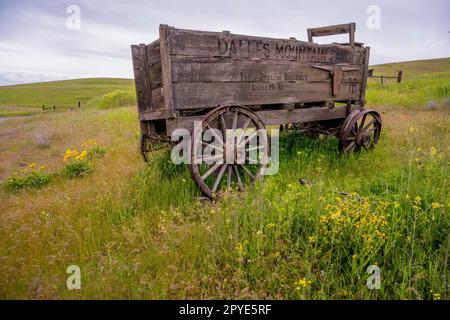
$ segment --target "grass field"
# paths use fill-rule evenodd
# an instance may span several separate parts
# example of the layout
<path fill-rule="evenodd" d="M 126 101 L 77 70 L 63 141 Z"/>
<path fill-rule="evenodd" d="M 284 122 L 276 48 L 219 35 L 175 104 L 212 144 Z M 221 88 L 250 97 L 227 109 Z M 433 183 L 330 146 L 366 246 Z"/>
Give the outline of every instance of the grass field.
<path fill-rule="evenodd" d="M 133 80 L 127 79 L 101 78 L 92 78 L 88 79 L 81 79 L 38 83 L 8 86 L 0 86 L 0 106 L 17 107 L 23 107 L 41 109 L 44 104 L 46 108 L 51 108 L 55 105 L 58 109 L 63 108 L 77 107 L 78 100 L 81 102 L 83 107 L 93 99 L 115 90 L 134 90 L 134 84 Z M 0 115 L 4 109 L 0 107 Z"/>
<path fill-rule="evenodd" d="M 411 63 L 405 65 L 405 86 L 418 85 L 408 92 L 400 92 L 396 84 L 379 87 L 371 82 L 367 96 L 369 105 L 380 111 L 384 121 L 381 140 L 374 151 L 351 156 L 339 155 L 335 139 L 311 139 L 291 132 L 281 137 L 280 173 L 268 178 L 254 190 L 240 195 L 231 192 L 215 203 L 201 201 L 187 170 L 181 170 L 168 177 L 161 169 L 167 160 L 164 150 L 154 154 L 147 165 L 141 160 L 138 149 L 139 129 L 135 107 L 122 107 L 105 110 L 92 108 L 4 120 L 0 124 L 0 180 L 5 181 L 16 171 L 35 163 L 46 172 L 58 172 L 64 167 L 63 156 L 68 148 L 80 150 L 84 141 L 93 138 L 107 150 L 104 157 L 93 161 L 93 172 L 85 177 L 69 180 L 58 174 L 45 188 L 25 190 L 13 193 L 0 189 L 0 298 L 215 298 L 332 299 L 449 299 L 450 205 L 449 189 L 450 121 L 448 79 L 440 76 L 449 72 L 447 59 L 432 70 Z M 81 269 L 81 290 L 68 290 L 66 285 L 68 265 L 78 265 Z M 378 265 L 381 270 L 381 290 L 369 290 L 366 286 L 368 265 Z M 447 89 L 430 92 L 421 100 L 414 95 L 417 90 L 437 85 Z M 423 77 L 407 78 L 407 68 L 423 71 Z M 311 181 L 313 186 L 301 186 L 298 181 L 301 177 Z M 427 108 L 428 99 L 436 101 L 436 109 Z"/>
<path fill-rule="evenodd" d="M 385 85 L 380 85 L 379 79 L 371 78 L 368 83 L 368 90 L 366 98 L 370 106 L 376 106 L 380 105 L 389 106 L 401 106 L 409 108 L 441 105 L 450 106 L 450 58 L 438 59 L 389 64 L 377 66 L 373 66 L 374 70 L 374 75 L 397 76 L 397 71 L 402 70 L 404 74 L 402 84 L 397 84 L 395 79 L 385 80 Z"/>

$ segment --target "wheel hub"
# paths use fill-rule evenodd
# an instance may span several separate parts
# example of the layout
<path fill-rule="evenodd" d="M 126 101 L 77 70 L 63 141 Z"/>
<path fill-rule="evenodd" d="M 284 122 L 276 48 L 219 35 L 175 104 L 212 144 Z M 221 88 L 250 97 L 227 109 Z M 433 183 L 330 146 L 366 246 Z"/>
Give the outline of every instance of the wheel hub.
<path fill-rule="evenodd" d="M 363 131 L 357 135 L 356 142 L 359 146 L 365 145 L 369 142 L 370 138 L 369 134 L 367 132 Z"/>

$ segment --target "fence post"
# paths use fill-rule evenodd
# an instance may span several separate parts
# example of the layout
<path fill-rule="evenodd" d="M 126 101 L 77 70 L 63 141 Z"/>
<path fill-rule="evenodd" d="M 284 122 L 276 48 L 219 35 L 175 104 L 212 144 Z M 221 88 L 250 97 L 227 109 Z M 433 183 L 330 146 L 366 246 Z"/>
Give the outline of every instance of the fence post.
<path fill-rule="evenodd" d="M 45 110 L 45 105 L 42 105 L 42 110 Z"/>
<path fill-rule="evenodd" d="M 78 108 L 81 108 L 81 101 L 78 101 Z"/>
<path fill-rule="evenodd" d="M 383 78 L 385 77 L 381 76 L 381 85 L 383 85 Z"/>
<path fill-rule="evenodd" d="M 56 106 L 54 104 L 53 106 L 53 110 L 56 110 Z"/>
<path fill-rule="evenodd" d="M 397 83 L 401 83 L 402 79 L 402 75 L 403 73 L 401 69 L 398 73 L 397 82 Z"/>

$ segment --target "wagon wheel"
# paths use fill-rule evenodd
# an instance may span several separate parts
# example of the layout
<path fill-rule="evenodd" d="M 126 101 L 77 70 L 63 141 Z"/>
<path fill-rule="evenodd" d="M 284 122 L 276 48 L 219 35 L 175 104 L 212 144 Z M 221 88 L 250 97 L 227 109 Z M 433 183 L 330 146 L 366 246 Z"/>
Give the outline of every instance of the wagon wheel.
<path fill-rule="evenodd" d="M 341 151 L 346 153 L 351 152 L 357 152 L 363 149 L 368 150 L 374 148 L 377 143 L 380 136 L 381 128 L 382 124 L 381 117 L 376 111 L 368 109 L 363 110 L 355 110 L 348 116 L 343 125 L 340 132 L 340 136 L 339 147 Z"/>
<path fill-rule="evenodd" d="M 267 165 L 269 149 L 267 134 L 263 123 L 256 114 L 247 108 L 235 106 L 225 106 L 214 109 L 205 116 L 201 125 L 196 128 L 192 139 L 189 169 L 193 179 L 205 195 L 212 198 L 222 189 L 235 186 L 243 191 L 250 185 L 260 179 Z"/>

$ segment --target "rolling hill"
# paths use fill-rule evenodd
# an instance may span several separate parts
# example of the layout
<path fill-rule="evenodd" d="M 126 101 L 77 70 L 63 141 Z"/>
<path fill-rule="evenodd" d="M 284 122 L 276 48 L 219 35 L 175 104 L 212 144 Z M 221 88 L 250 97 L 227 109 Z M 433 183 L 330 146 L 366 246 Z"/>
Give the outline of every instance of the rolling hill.
<path fill-rule="evenodd" d="M 100 96 L 115 90 L 134 90 L 134 81 L 131 79 L 109 78 L 89 78 L 87 79 L 81 79 L 57 81 L 18 85 L 6 86 L 0 86 L 0 106 L 38 107 L 55 105 L 64 108 L 76 106 L 79 100 L 82 104 L 86 103 L 92 99 Z"/>

